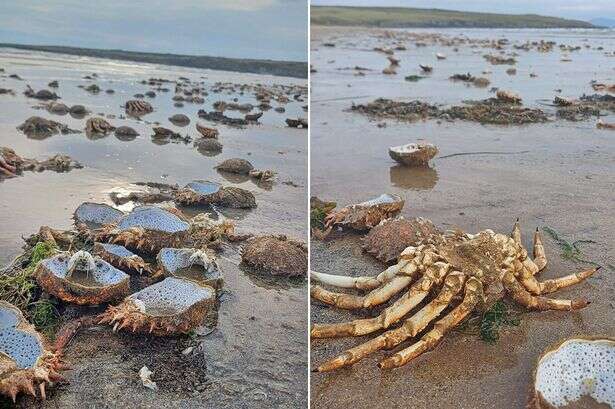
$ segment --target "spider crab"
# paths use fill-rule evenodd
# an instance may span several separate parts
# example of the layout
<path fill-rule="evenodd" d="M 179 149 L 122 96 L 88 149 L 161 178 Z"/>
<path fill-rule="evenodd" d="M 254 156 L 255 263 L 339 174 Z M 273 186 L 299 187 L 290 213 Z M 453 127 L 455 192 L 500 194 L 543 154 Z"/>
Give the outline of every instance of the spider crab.
<path fill-rule="evenodd" d="M 445 233 L 436 244 L 422 244 L 404 249 L 395 265 L 391 266 L 375 277 L 347 277 L 312 272 L 311 276 L 322 283 L 339 288 L 353 288 L 370 291 L 362 296 L 329 291 L 317 285 L 311 286 L 311 297 L 326 304 L 345 309 L 371 308 L 385 303 L 407 288 L 407 292 L 375 317 L 334 324 L 314 324 L 311 330 L 311 338 L 362 336 L 381 330 L 387 331 L 318 366 L 317 371 L 330 371 L 351 365 L 380 349 L 390 349 L 419 334 L 434 320 L 432 328 L 413 344 L 382 360 L 379 365 L 383 370 L 402 366 L 436 346 L 448 331 L 456 326 L 475 309 L 484 309 L 507 294 L 518 304 L 534 310 L 578 310 L 590 304 L 584 299 L 570 300 L 547 298 L 547 294 L 580 282 L 589 277 L 600 268 L 596 268 L 554 279 L 540 281 L 534 276 L 546 267 L 547 261 L 540 233 L 537 229 L 534 237 L 533 260 L 522 245 L 518 220 L 510 236 L 485 230 L 473 235 L 458 231 Z M 428 301 L 423 307 L 404 318 L 424 300 Z M 388 328 L 400 322 L 394 330 Z M 435 321 L 446 310 L 446 315 Z"/>
<path fill-rule="evenodd" d="M 38 386 L 39 392 L 42 398 L 46 398 L 46 387 L 49 383 L 64 380 L 58 372 L 68 367 L 60 359 L 59 354 L 53 353 L 45 340 L 25 318 L 17 307 L 4 301 L 0 301 L 0 394 L 10 397 L 15 403 L 18 393 L 27 393 L 36 397 L 35 386 Z"/>

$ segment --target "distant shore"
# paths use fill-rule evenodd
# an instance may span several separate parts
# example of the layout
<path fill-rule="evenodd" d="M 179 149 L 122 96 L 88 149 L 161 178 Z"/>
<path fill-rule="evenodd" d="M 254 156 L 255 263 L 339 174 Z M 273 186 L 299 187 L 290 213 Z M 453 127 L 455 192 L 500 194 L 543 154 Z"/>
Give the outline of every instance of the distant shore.
<path fill-rule="evenodd" d="M 600 28 L 588 22 L 530 14 L 519 15 L 455 11 L 451 10 L 392 7 L 357 7 L 335 6 L 311 6 L 311 24 L 327 26 L 356 26 L 390 28 L 541 28 Z"/>
<path fill-rule="evenodd" d="M 248 59 L 170 54 L 124 51 L 58 46 L 48 46 L 0 43 L 0 48 L 10 48 L 57 53 L 120 60 L 196 68 L 249 73 L 292 77 L 299 78 L 307 78 L 308 67 L 306 62 Z"/>

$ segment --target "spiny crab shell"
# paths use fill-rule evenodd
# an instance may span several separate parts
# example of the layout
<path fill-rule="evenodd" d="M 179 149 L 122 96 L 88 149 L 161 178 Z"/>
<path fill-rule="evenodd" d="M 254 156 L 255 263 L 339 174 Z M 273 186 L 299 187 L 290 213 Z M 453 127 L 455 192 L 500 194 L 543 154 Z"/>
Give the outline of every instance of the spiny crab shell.
<path fill-rule="evenodd" d="M 153 274 L 151 267 L 139 256 L 135 254 L 123 246 L 115 244 L 105 243 L 95 243 L 93 249 L 93 253 L 116 268 L 127 272 L 141 274 L 145 273 L 149 275 Z"/>
<path fill-rule="evenodd" d="M 125 110 L 128 115 L 135 116 L 139 116 L 147 114 L 153 112 L 153 108 L 151 104 L 145 101 L 141 100 L 128 100 L 125 105 Z"/>
<path fill-rule="evenodd" d="M 94 257 L 85 251 L 81 250 L 72 255 L 68 252 L 64 252 L 40 262 L 35 272 L 38 283 L 47 292 L 67 302 L 83 305 L 94 305 L 109 302 L 119 301 L 129 294 L 129 276 L 98 257 Z"/>
<path fill-rule="evenodd" d="M 116 223 L 124 216 L 123 212 L 111 206 L 104 204 L 88 202 L 85 202 L 78 206 L 73 215 L 73 218 L 77 224 L 82 223 L 91 228 L 96 228 L 104 225 Z"/>
<path fill-rule="evenodd" d="M 189 183 L 182 189 L 177 192 L 175 196 L 175 202 L 181 205 L 193 205 L 197 204 L 204 205 L 211 205 L 213 204 L 233 208 L 252 208 L 256 207 L 256 201 L 254 195 L 249 191 L 235 187 L 226 187 L 214 182 L 206 181 L 194 181 Z"/>
<path fill-rule="evenodd" d="M 202 323 L 206 315 L 215 303 L 216 295 L 214 288 L 207 286 L 202 286 L 194 282 L 174 277 L 168 277 L 162 281 L 146 288 L 129 296 L 117 306 L 110 306 L 101 316 L 100 323 L 107 323 L 114 326 L 114 331 L 126 328 L 132 332 L 149 333 L 159 336 L 168 336 L 187 333 L 194 329 Z"/>
<path fill-rule="evenodd" d="M 64 367 L 58 356 L 50 351 L 44 339 L 26 319 L 18 308 L 4 301 L 0 301 L 0 394 L 10 397 L 15 403 L 18 393 L 26 393 L 37 397 L 36 387 L 37 385 L 41 398 L 46 399 L 46 384 L 63 380 L 59 373 Z"/>
<path fill-rule="evenodd" d="M 242 262 L 251 267 L 261 271 L 270 273 L 272 275 L 278 275 L 290 277 L 303 276 L 307 274 L 308 261 L 307 258 L 307 249 L 305 244 L 292 240 L 288 240 L 286 236 L 281 235 L 279 236 L 266 236 L 254 237 L 248 240 L 241 252 Z"/>
<path fill-rule="evenodd" d="M 592 407 L 600 408 L 608 406 L 615 409 L 615 338 L 577 338 L 566 340 L 542 355 L 538 362 L 534 375 L 533 392 L 530 398 L 529 409 L 554 409 L 568 407 Z"/>
<path fill-rule="evenodd" d="M 161 268 L 164 275 L 168 277 L 175 277 L 193 281 L 201 285 L 210 286 L 218 290 L 222 288 L 223 280 L 221 270 L 215 258 L 215 256 L 204 250 L 188 248 L 163 248 L 158 254 L 157 259 L 158 263 Z"/>
<path fill-rule="evenodd" d="M 86 121 L 86 132 L 89 134 L 96 134 L 105 135 L 112 131 L 116 129 L 115 127 L 108 122 L 102 118 L 98 117 L 92 117 Z"/>
<path fill-rule="evenodd" d="M 105 226 L 94 234 L 95 241 L 108 242 L 115 244 L 120 244 L 130 249 L 154 255 L 158 253 L 160 249 L 167 247 L 179 247 L 189 232 L 190 224 L 168 210 L 152 206 L 141 206 L 136 208 L 130 213 L 121 218 L 116 225 Z"/>
<path fill-rule="evenodd" d="M 414 167 L 426 167 L 429 165 L 429 161 L 438 153 L 438 149 L 435 145 L 428 143 L 412 143 L 404 145 L 389 148 L 389 154 L 392 159 L 405 166 Z"/>
<path fill-rule="evenodd" d="M 423 218 L 407 219 L 402 217 L 398 218 L 384 220 L 370 231 L 363 239 L 363 248 L 367 253 L 371 254 L 379 260 L 388 263 L 395 261 L 406 247 L 429 243 L 435 244 L 441 233 L 435 225 L 429 220 Z"/>
<path fill-rule="evenodd" d="M 346 225 L 356 230 L 368 230 L 376 226 L 382 221 L 397 215 L 403 208 L 405 201 L 395 194 L 383 194 L 378 197 L 364 202 L 347 206 L 337 211 L 334 211 L 325 217 L 325 223 L 327 227 L 331 227 L 337 224 Z"/>

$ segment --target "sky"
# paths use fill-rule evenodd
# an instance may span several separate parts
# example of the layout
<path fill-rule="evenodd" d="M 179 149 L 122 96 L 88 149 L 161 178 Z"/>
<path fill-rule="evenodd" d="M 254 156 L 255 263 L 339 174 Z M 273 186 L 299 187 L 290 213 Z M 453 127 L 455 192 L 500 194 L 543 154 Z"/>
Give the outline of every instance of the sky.
<path fill-rule="evenodd" d="M 595 18 L 608 18 L 615 19 L 615 0 L 312 0 L 313 5 L 375 6 L 391 6 L 448 9 L 466 11 L 520 14 L 537 14 L 583 20 L 589 20 Z"/>
<path fill-rule="evenodd" d="M 151 52 L 165 52 L 182 54 L 301 61 L 307 61 L 307 0 L 105 0 L 95 1 L 73 0 L 0 0 L 0 42 L 41 45 L 55 45 Z"/>

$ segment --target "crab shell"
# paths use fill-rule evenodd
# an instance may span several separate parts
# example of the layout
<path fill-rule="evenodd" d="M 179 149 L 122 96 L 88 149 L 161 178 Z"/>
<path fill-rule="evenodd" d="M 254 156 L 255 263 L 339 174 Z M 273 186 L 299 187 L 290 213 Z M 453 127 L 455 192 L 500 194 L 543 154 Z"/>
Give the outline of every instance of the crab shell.
<path fill-rule="evenodd" d="M 580 399 L 588 398 L 593 401 L 593 407 L 615 407 L 615 338 L 585 337 L 575 337 L 565 340 L 548 349 L 539 359 L 534 372 L 533 382 L 528 407 L 530 409 L 556 409 L 566 407 L 571 403 L 579 405 L 573 407 L 583 407 Z"/>
<path fill-rule="evenodd" d="M 137 333 L 150 333 L 157 336 L 169 336 L 188 333 L 202 323 L 207 313 L 215 305 L 216 293 L 212 287 L 200 285 L 194 282 L 174 277 L 169 277 L 160 282 L 131 295 L 117 306 L 110 306 L 100 317 L 99 324 L 107 323 L 114 326 L 114 331 L 124 329 Z"/>
<path fill-rule="evenodd" d="M 78 206 L 73 215 L 73 218 L 76 223 L 83 223 L 90 227 L 92 226 L 99 227 L 108 224 L 117 223 L 125 213 L 109 205 L 105 204 L 88 202 L 85 202 Z"/>
<path fill-rule="evenodd" d="M 405 201 L 398 196 L 393 194 L 383 194 L 378 197 L 358 204 L 347 206 L 327 216 L 326 221 L 328 226 L 335 224 L 339 224 L 346 225 L 356 230 L 368 230 L 376 226 L 382 221 L 390 218 L 398 214 L 403 208 Z"/>
<path fill-rule="evenodd" d="M 405 145 L 397 146 L 389 148 L 389 154 L 392 159 L 403 165 L 411 167 L 427 167 L 429 161 L 438 153 L 438 149 L 435 145 L 428 143 L 411 143 Z"/>
<path fill-rule="evenodd" d="M 235 187 L 225 187 L 217 183 L 208 181 L 194 181 L 187 184 L 184 188 L 179 190 L 175 196 L 175 202 L 181 205 L 209 205 L 216 204 L 224 207 L 237 208 L 252 208 L 256 207 L 256 201 L 254 196 L 250 191 Z"/>
<path fill-rule="evenodd" d="M 46 396 L 45 388 L 46 384 L 63 380 L 58 372 L 65 367 L 57 355 L 51 352 L 42 336 L 35 330 L 34 326 L 27 322 L 20 310 L 11 304 L 0 300 L 0 394 L 10 397 L 15 403 L 18 393 L 25 393 L 37 396 L 36 387 L 44 400 Z M 28 355 L 37 354 L 36 358 Z M 24 361 L 29 358 L 29 363 Z"/>
<path fill-rule="evenodd" d="M 249 239 L 247 243 L 242 249 L 241 254 L 243 263 L 258 270 L 264 271 L 274 275 L 291 277 L 302 276 L 306 276 L 308 264 L 306 246 L 302 243 L 287 239 L 285 236 L 262 236 Z"/>
<path fill-rule="evenodd" d="M 149 275 L 153 274 L 151 267 L 139 256 L 131 252 L 131 251 L 120 245 L 105 243 L 95 243 L 93 249 L 93 253 L 113 266 L 118 269 L 135 274 L 143 274 L 144 272 Z"/>
<path fill-rule="evenodd" d="M 36 279 L 40 286 L 47 292 L 66 302 L 82 305 L 94 305 L 122 300 L 129 292 L 129 276 L 101 259 L 95 260 L 96 270 L 90 273 L 100 285 L 86 285 L 66 277 L 70 258 L 67 253 L 61 253 L 40 262 L 35 272 Z"/>
<path fill-rule="evenodd" d="M 187 280 L 193 281 L 200 285 L 212 287 L 217 290 L 222 289 L 223 281 L 221 270 L 214 257 L 208 255 L 208 268 L 196 263 L 191 259 L 196 255 L 203 250 L 188 248 L 164 248 L 158 253 L 157 260 L 164 276 L 169 277 L 175 277 Z M 199 272 L 202 276 L 196 277 L 192 277 L 185 274 L 182 270 L 192 267 L 197 265 L 201 267 Z"/>
<path fill-rule="evenodd" d="M 94 234 L 95 241 L 99 241 L 122 245 L 130 249 L 154 255 L 158 253 L 160 249 L 167 247 L 179 247 L 188 234 L 190 225 L 175 214 L 162 208 L 150 206 L 142 206 L 136 208 L 130 213 L 120 219 L 117 225 L 105 226 Z"/>
<path fill-rule="evenodd" d="M 381 261 L 388 263 L 395 261 L 405 248 L 411 246 L 418 246 L 421 244 L 434 244 L 438 237 L 440 237 L 440 232 L 434 224 L 429 220 L 421 218 L 409 219 L 398 218 L 385 220 L 375 227 L 364 237 L 362 246 L 365 251 Z"/>

